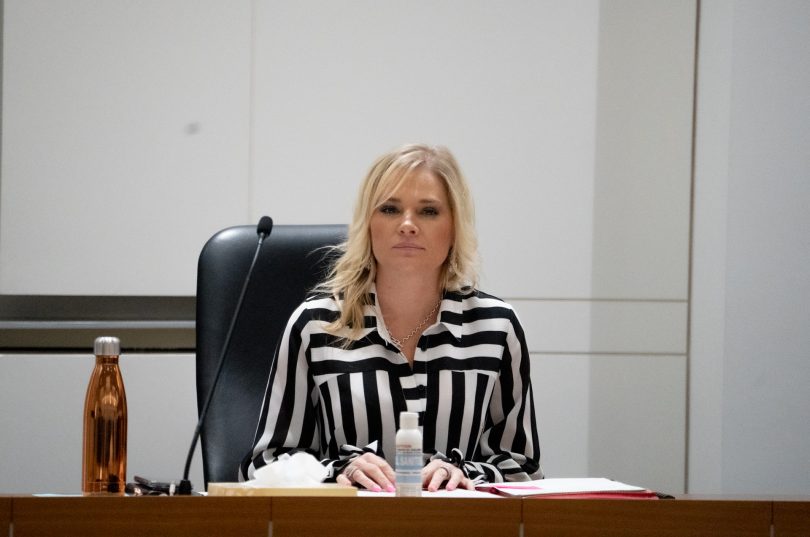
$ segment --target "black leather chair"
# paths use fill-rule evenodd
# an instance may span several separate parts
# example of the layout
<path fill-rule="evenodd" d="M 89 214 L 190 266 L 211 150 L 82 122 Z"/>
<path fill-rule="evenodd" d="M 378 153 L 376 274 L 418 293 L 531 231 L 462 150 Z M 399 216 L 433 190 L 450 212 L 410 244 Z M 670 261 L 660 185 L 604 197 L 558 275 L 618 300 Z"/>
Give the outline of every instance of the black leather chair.
<path fill-rule="evenodd" d="M 237 480 L 239 463 L 252 447 L 272 357 L 279 337 L 291 313 L 325 274 L 329 261 L 328 249 L 322 247 L 336 244 L 345 239 L 346 225 L 276 225 L 264 242 L 237 321 L 218 385 L 215 390 L 201 433 L 201 445 L 205 486 L 210 482 L 231 482 Z M 236 226 L 217 232 L 204 246 L 199 257 L 198 268 L 196 314 L 196 377 L 198 412 L 201 412 L 219 363 L 220 354 L 233 313 L 258 241 L 256 226 Z"/>

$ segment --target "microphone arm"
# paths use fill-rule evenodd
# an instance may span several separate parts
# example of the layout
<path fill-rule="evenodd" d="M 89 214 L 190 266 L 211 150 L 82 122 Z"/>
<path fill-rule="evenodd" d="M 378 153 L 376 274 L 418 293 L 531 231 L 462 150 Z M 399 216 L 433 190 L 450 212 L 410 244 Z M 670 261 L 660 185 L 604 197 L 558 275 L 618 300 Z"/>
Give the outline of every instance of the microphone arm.
<path fill-rule="evenodd" d="M 222 372 L 231 339 L 253 271 L 257 261 L 263 243 L 266 237 L 270 235 L 273 224 L 272 219 L 267 216 L 262 216 L 257 226 L 258 242 L 250 265 L 245 278 L 220 354 L 216 372 L 208 392 L 195 429 L 192 441 L 186 460 L 182 479 L 177 490 L 177 495 L 190 495 L 193 488 L 189 478 L 191 462 L 214 392 Z"/>

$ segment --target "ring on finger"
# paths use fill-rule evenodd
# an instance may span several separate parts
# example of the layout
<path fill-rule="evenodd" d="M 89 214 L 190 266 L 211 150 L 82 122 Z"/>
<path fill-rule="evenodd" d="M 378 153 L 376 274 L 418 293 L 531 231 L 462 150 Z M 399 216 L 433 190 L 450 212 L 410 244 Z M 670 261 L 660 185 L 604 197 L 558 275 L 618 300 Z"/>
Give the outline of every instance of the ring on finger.
<path fill-rule="evenodd" d="M 349 480 L 351 481 L 353 474 L 359 469 L 355 466 L 349 466 L 347 470 L 344 473 L 345 477 Z"/>
<path fill-rule="evenodd" d="M 446 474 L 448 480 L 451 476 L 452 475 L 450 470 L 448 466 L 447 465 L 443 465 L 439 467 L 439 470 L 443 470 Z"/>

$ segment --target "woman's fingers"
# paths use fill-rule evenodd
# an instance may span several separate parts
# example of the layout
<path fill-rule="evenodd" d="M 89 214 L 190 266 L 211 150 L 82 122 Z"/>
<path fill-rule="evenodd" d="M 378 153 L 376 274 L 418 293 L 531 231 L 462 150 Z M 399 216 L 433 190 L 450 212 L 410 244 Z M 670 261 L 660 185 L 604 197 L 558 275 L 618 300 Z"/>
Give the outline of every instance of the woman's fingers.
<path fill-rule="evenodd" d="M 395 471 L 385 460 L 378 456 L 370 453 L 366 453 L 351 461 L 337 478 L 337 483 L 343 485 L 358 485 L 375 492 L 385 491 L 390 492 L 395 492 Z M 427 490 L 434 492 L 444 487 L 448 492 L 460 488 L 474 490 L 474 485 L 471 480 L 465 477 L 461 469 L 448 462 L 438 460 L 430 462 L 422 471 L 422 481 Z"/>
<path fill-rule="evenodd" d="M 434 492 L 440 489 L 443 483 L 446 490 L 451 491 L 459 487 L 469 489 L 473 488 L 472 482 L 464 476 L 463 472 L 457 467 L 449 463 L 442 461 L 432 461 L 423 470 L 423 485 L 426 485 L 428 491 Z"/>
<path fill-rule="evenodd" d="M 365 453 L 349 463 L 338 477 L 337 482 L 341 484 L 357 484 L 365 488 L 376 492 L 385 491 L 394 492 L 395 473 L 389 464 L 382 458 L 370 453 Z"/>

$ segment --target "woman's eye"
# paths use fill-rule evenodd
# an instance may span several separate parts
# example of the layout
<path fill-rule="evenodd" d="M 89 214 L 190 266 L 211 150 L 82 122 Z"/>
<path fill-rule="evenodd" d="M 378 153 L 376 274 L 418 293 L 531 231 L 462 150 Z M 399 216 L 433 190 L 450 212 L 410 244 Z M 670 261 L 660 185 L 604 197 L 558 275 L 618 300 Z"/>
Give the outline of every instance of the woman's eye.
<path fill-rule="evenodd" d="M 434 207 L 425 207 L 422 212 L 426 215 L 429 216 L 435 216 L 439 214 L 438 210 Z"/>
<path fill-rule="evenodd" d="M 383 214 L 396 214 L 398 211 L 396 207 L 392 205 L 384 205 L 380 207 L 379 211 Z"/>

